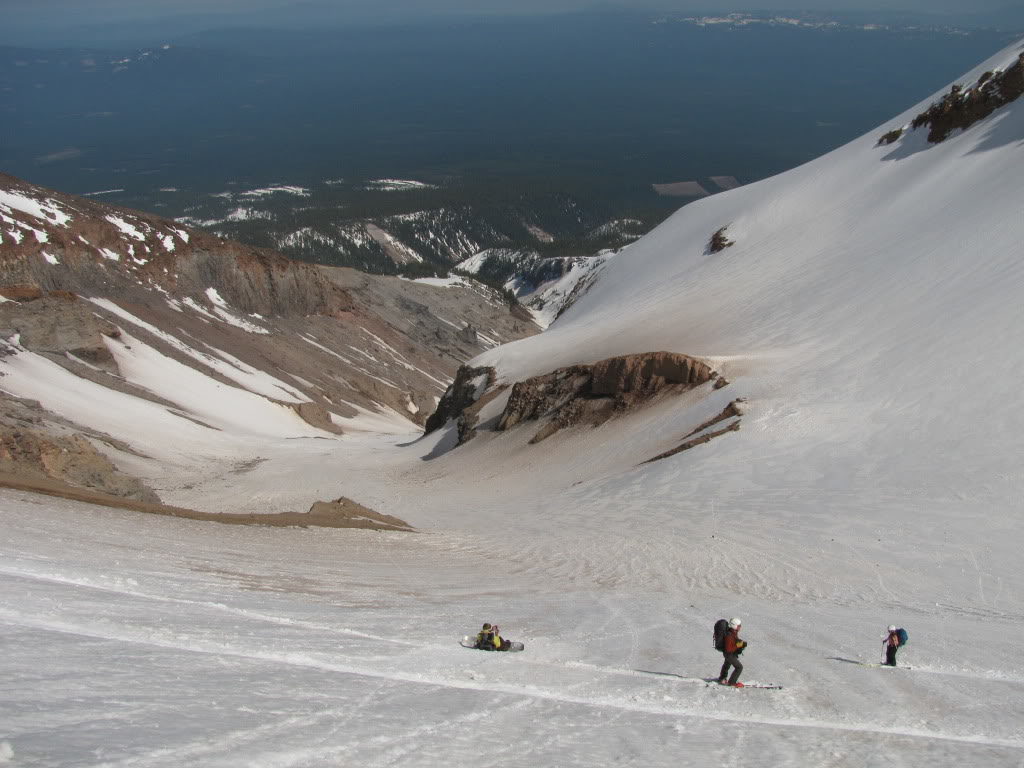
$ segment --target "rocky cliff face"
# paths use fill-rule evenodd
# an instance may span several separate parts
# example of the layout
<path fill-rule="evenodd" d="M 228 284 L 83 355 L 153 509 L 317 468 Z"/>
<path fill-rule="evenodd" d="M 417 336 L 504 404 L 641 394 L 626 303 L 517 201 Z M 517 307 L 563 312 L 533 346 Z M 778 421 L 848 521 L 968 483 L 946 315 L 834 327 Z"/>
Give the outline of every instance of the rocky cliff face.
<path fill-rule="evenodd" d="M 717 387 L 726 383 L 706 362 L 685 355 L 666 352 L 655 352 L 614 357 L 593 363 L 570 366 L 513 384 L 502 412 L 494 424 L 495 431 L 506 431 L 528 422 L 543 422 L 531 438 L 530 443 L 537 443 L 566 428 L 578 425 L 599 425 L 614 417 L 645 406 L 656 398 L 677 395 L 713 381 Z M 494 370 L 485 368 L 472 368 L 464 366 L 441 402 L 441 406 L 428 421 L 428 431 L 438 428 L 453 418 L 457 421 L 460 445 L 475 434 L 478 415 L 482 408 L 502 394 L 504 387 L 494 387 Z"/>
<path fill-rule="evenodd" d="M 6 356 L 39 355 L 90 382 L 176 409 L 176 405 L 138 383 L 116 363 L 110 344 L 129 338 L 228 387 L 245 389 L 245 376 L 280 382 L 279 394 L 253 391 L 289 407 L 325 434 L 342 430 L 338 423 L 367 412 L 422 425 L 460 364 L 488 348 L 540 331 L 523 313 L 514 314 L 500 293 L 469 279 L 432 283 L 379 277 L 291 261 L 280 254 L 227 241 L 166 219 L 65 195 L 0 174 L 0 343 Z M 3 414 L 14 410 L 11 399 L 0 394 L 0 439 L 7 440 L 9 460 L 47 472 L 46 450 L 29 450 L 26 434 L 2 423 Z M 56 433 L 57 416 L 44 413 L 35 428 L 44 436 Z M 61 440 L 76 431 L 94 438 L 86 424 L 61 425 Z M 132 435 L 108 436 L 130 444 Z M 0 358 L 0 383 L 5 372 Z"/>

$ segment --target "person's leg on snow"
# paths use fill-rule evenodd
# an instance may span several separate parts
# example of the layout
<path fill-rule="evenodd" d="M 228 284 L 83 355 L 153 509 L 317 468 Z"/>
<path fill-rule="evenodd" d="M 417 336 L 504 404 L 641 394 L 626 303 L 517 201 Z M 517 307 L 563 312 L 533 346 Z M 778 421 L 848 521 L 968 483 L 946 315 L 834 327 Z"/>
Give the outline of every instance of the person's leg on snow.
<path fill-rule="evenodd" d="M 892 645 L 888 645 L 886 648 L 886 665 L 892 666 L 896 666 L 896 654 L 899 647 Z"/>
<path fill-rule="evenodd" d="M 729 685 L 736 686 L 743 669 L 743 665 L 739 660 L 738 656 L 733 656 L 731 662 L 733 667 L 733 671 L 728 683 Z"/>
<path fill-rule="evenodd" d="M 732 662 L 730 655 L 724 655 L 724 661 L 718 678 L 718 682 L 723 684 L 726 682 Z"/>
<path fill-rule="evenodd" d="M 727 684 L 735 686 L 744 667 L 736 654 L 725 654 L 724 659 L 725 659 L 719 675 L 718 682 L 722 684 Z M 731 667 L 733 670 L 731 678 L 729 676 L 729 671 Z"/>

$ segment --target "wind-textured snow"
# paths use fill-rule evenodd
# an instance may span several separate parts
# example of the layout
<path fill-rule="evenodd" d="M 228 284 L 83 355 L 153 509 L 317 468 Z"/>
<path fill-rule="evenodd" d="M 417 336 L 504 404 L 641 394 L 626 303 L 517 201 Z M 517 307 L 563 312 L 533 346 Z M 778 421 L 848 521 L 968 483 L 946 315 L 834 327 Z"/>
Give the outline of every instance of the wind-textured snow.
<path fill-rule="evenodd" d="M 571 428 L 530 446 L 531 429 L 479 433 L 456 449 L 452 424 L 416 441 L 401 413 L 375 414 L 400 435 L 349 434 L 338 438 L 266 420 L 266 398 L 209 402 L 212 430 L 165 407 L 81 381 L 42 356 L 16 351 L 4 358 L 0 387 L 87 422 L 101 396 L 105 432 L 136 435 L 140 455 L 120 460 L 155 483 L 164 501 L 219 512 L 305 511 L 312 501 L 346 496 L 410 522 L 420 533 L 235 527 L 134 514 L 0 490 L 0 645 L 2 728 L 15 762 L 54 766 L 489 766 L 1020 766 L 1024 756 L 1024 596 L 1020 381 L 1024 380 L 1024 261 L 1020 259 L 1024 110 L 1020 100 L 934 147 L 915 131 L 892 146 L 876 146 L 881 133 L 909 122 L 931 99 L 841 149 L 791 172 L 693 203 L 605 264 L 594 283 L 543 335 L 487 351 L 472 364 L 494 366 L 501 383 L 619 354 L 664 350 L 702 356 L 728 379 L 591 427 Z M 779 691 L 708 686 L 722 660 L 710 644 L 715 619 L 743 617 L 745 680 L 782 684 Z M 658 462 L 644 463 L 743 397 L 741 429 Z M 506 637 L 526 642 L 524 654 L 486 654 L 456 645 L 484 621 L 499 622 Z M 136 339 L 122 341 L 163 399 L 188 389 Z M 889 623 L 910 630 L 898 669 L 873 668 Z M 961 80 L 1007 64 L 1023 49 L 1018 43 Z M 708 239 L 723 226 L 735 245 L 712 255 Z M 481 425 L 493 419 L 508 391 L 481 409 Z"/>

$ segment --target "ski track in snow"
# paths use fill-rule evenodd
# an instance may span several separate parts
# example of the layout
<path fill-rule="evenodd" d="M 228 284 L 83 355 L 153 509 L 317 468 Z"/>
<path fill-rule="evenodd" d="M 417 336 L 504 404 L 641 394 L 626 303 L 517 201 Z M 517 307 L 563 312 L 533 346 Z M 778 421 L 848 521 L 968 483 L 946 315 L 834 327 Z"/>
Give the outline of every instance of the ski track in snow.
<path fill-rule="evenodd" d="M 821 720 L 775 718 L 746 714 L 742 716 L 712 711 L 702 708 L 697 710 L 642 702 L 638 693 L 626 699 L 609 697 L 575 696 L 560 690 L 545 690 L 536 686 L 520 686 L 494 682 L 478 683 L 417 673 L 390 671 L 333 662 L 299 654 L 273 654 L 254 648 L 230 648 L 197 640 L 186 643 L 174 643 L 128 631 L 106 632 L 99 628 L 66 625 L 62 622 L 28 617 L 0 608 L 0 621 L 17 626 L 132 644 L 140 644 L 190 653 L 237 657 L 249 661 L 259 661 L 291 666 L 308 667 L 324 671 L 419 685 L 508 694 L 593 708 L 607 708 L 679 718 L 684 717 L 729 722 L 755 723 L 762 725 L 823 730 L 861 732 L 924 739 L 1000 746 L 1024 750 L 1024 741 L 883 726 L 867 723 L 832 722 Z M 618 674 L 629 674 L 628 670 L 613 670 Z"/>

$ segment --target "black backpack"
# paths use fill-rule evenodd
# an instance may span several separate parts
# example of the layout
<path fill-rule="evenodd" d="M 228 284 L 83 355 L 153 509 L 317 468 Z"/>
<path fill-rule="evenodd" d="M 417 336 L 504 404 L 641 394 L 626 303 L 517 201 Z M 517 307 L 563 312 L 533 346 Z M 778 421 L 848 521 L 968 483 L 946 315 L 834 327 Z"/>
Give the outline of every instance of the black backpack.
<path fill-rule="evenodd" d="M 715 650 L 722 652 L 724 652 L 724 643 L 725 637 L 729 629 L 729 625 L 727 620 L 723 618 L 716 621 L 713 632 L 713 641 Z"/>

